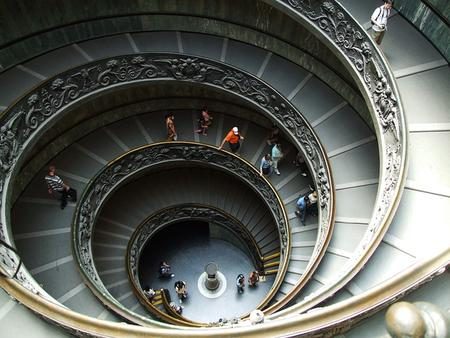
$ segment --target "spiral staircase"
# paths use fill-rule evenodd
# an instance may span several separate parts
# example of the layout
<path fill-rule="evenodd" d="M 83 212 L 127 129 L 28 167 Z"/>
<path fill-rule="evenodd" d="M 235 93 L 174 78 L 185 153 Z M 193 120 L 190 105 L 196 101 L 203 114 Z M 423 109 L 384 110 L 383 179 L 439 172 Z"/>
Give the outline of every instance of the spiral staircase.
<path fill-rule="evenodd" d="M 49 15 L 49 23 L 40 22 L 31 15 L 44 9 L 5 5 L 1 14 L 23 11 L 30 26 L 28 35 L 19 33 L 3 46 L 0 103 L 4 118 L 18 105 L 29 100 L 37 89 L 75 72 L 83 77 L 82 69 L 112 69 L 125 60 L 153 59 L 178 60 L 201 67 L 239 73 L 273 91 L 272 97 L 262 90 L 258 94 L 285 100 L 281 110 L 286 106 L 301 113 L 317 141 L 315 152 L 324 154 L 325 174 L 330 184 L 328 207 L 302 225 L 295 214 L 297 198 L 314 187 L 319 190 L 324 186 L 306 147 L 276 109 L 267 115 L 261 102 L 232 91 L 242 87 L 238 77 L 233 78 L 235 88 L 213 84 L 203 87 L 199 81 L 170 81 L 166 73 L 153 82 L 137 81 L 111 87 L 85 98 L 80 93 L 51 124 L 43 123 L 37 137 L 20 145 L 28 152 L 15 164 L 13 175 L 8 170 L 2 147 L 3 184 L 12 185 L 2 199 L 2 231 L 3 265 L 20 258 L 22 266 L 1 279 L 0 316 L 3 336 L 59 337 L 64 336 L 297 336 L 388 337 L 384 322 L 385 306 L 400 298 L 411 301 L 428 300 L 449 311 L 450 282 L 446 270 L 449 261 L 450 159 L 449 66 L 439 50 L 400 13 L 395 12 L 389 20 L 389 29 L 380 51 L 373 46 L 374 59 L 387 61 L 387 79 L 392 73 L 391 93 L 406 124 L 396 124 L 407 143 L 402 156 L 404 176 L 392 181 L 396 191 L 378 228 L 373 225 L 386 197 L 386 169 L 396 164 L 385 157 L 386 135 L 379 127 L 370 103 L 375 99 L 363 87 L 364 78 L 352 75 L 352 56 L 340 54 L 325 33 L 314 27 L 311 13 L 298 11 L 304 1 L 244 1 L 237 14 L 226 1 L 217 1 L 214 7 L 203 2 L 173 2 L 124 6 L 117 6 L 109 12 L 100 7 L 86 15 L 73 6 L 71 19 Z M 127 245 L 134 231 L 145 218 L 166 207 L 191 203 L 220 209 L 246 226 L 263 258 L 279 253 L 283 247 L 278 226 L 264 201 L 249 185 L 222 172 L 213 173 L 201 166 L 188 172 L 172 167 L 123 184 L 101 207 L 92 234 L 92 257 L 104 291 L 96 291 L 71 244 L 79 229 L 73 230 L 81 202 L 60 210 L 58 201 L 47 194 L 43 178 L 49 163 L 56 163 L 60 177 L 81 194 L 89 189 L 100 172 L 136 149 L 165 143 L 164 114 L 173 111 L 180 143 L 216 148 L 228 130 L 237 124 L 245 138 L 237 156 L 224 152 L 225 156 L 241 161 L 256 173 L 262 156 L 271 150 L 266 141 L 272 123 L 279 125 L 286 157 L 280 164 L 281 176 L 273 175 L 266 182 L 276 193 L 287 220 L 289 248 L 284 260 L 272 260 L 275 274 L 267 277 L 272 281 L 280 280 L 271 298 L 262 308 L 266 313 L 266 323 L 252 326 L 244 319 L 230 325 L 197 328 L 161 321 L 145 307 L 128 276 Z M 379 1 L 341 0 L 340 5 L 359 30 L 368 29 L 368 15 Z M 195 133 L 199 108 L 206 104 L 215 119 L 206 137 Z M 307 155 L 310 173 L 304 178 L 292 162 L 298 150 Z M 3 124 L 1 142 L 8 140 L 7 127 L 17 127 L 13 121 Z M 48 45 L 36 43 L 41 39 L 51 41 Z M 44 25 L 33 29 L 33 22 Z"/>

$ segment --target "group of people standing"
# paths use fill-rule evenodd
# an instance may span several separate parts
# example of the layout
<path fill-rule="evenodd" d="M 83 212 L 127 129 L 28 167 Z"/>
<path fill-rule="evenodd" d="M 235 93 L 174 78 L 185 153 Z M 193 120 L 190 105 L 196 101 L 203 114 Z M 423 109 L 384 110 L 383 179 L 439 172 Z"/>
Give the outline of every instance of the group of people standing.
<path fill-rule="evenodd" d="M 188 296 L 187 285 L 186 281 L 179 280 L 174 283 L 174 288 L 180 303 L 186 300 Z M 171 278 L 175 277 L 175 275 L 171 270 L 171 266 L 165 261 L 161 261 L 158 269 L 159 277 L 164 279 Z M 156 294 L 155 290 L 147 286 L 143 289 L 143 293 L 147 299 L 151 302 L 154 298 Z M 183 306 L 177 304 L 171 301 L 169 305 L 173 311 L 181 315 L 183 310 Z"/>
<path fill-rule="evenodd" d="M 273 144 L 272 148 L 271 149 L 271 153 L 268 153 L 264 155 L 261 161 L 260 166 L 260 174 L 266 176 L 270 176 L 274 171 L 277 175 L 281 175 L 281 174 L 278 168 L 278 164 L 280 160 L 284 157 L 284 152 L 283 154 L 281 143 L 276 142 L 278 143 Z"/>
<path fill-rule="evenodd" d="M 274 172 L 280 176 L 279 163 L 284 157 L 283 149 L 280 142 L 281 133 L 278 127 L 274 125 L 271 130 L 266 142 L 271 146 L 271 151 L 262 157 L 259 170 L 261 175 L 268 177 Z M 56 173 L 56 166 L 50 165 L 48 174 L 45 177 L 49 194 L 56 194 L 60 195 L 61 209 L 65 208 L 69 198 L 75 203 L 77 200 L 77 191 L 73 188 L 69 187 Z M 310 195 L 300 196 L 297 202 L 298 209 L 296 213 L 304 225 L 305 219 L 308 214 L 314 215 L 314 209 L 317 209 L 317 192 L 312 192 Z M 240 147 L 240 142 L 245 139 L 240 133 L 239 128 L 235 125 L 226 135 L 220 145 L 219 149 L 222 149 L 227 142 L 230 150 L 234 153 L 238 151 Z M 208 129 L 211 125 L 213 119 L 207 108 L 203 107 L 198 120 L 198 129 L 194 131 L 207 136 Z M 175 126 L 173 113 L 169 113 L 166 117 L 167 137 L 169 141 L 177 141 L 177 134 Z M 299 168 L 302 176 L 307 176 L 307 168 L 305 160 L 299 151 L 292 163 Z M 160 272 L 161 276 L 167 277 L 166 269 L 162 264 Z"/>
<path fill-rule="evenodd" d="M 187 285 L 185 281 L 179 280 L 175 282 L 174 287 L 176 293 L 179 299 L 180 303 L 187 299 L 188 294 L 187 289 Z M 175 277 L 175 273 L 174 275 L 171 270 L 171 266 L 165 261 L 161 261 L 163 262 L 160 262 L 159 270 L 158 270 L 160 279 L 161 278 L 171 278 Z"/>
<path fill-rule="evenodd" d="M 271 146 L 271 151 L 263 156 L 260 163 L 260 174 L 267 177 L 271 175 L 274 171 L 276 175 L 281 175 L 279 168 L 279 162 L 283 159 L 285 155 L 280 141 L 280 131 L 278 127 L 274 125 L 272 128 L 267 140 L 267 144 Z M 307 176 L 307 168 L 306 163 L 301 153 L 297 152 L 296 158 L 294 159 L 293 164 L 298 167 L 301 171 L 301 175 L 305 177 Z"/>
<path fill-rule="evenodd" d="M 174 283 L 174 288 L 180 304 L 188 298 L 187 284 L 184 280 L 179 280 Z M 172 278 L 176 275 L 171 271 L 171 267 L 166 261 L 160 262 L 158 273 L 160 278 Z M 247 282 L 249 287 L 256 287 L 258 282 L 260 281 L 260 274 L 256 269 L 250 272 Z M 239 274 L 236 279 L 237 292 L 240 294 L 244 292 L 245 284 L 245 277 L 243 274 Z M 148 301 L 152 302 L 157 294 L 156 291 L 148 286 L 146 286 L 143 290 L 144 295 Z M 179 305 L 172 301 L 171 300 L 169 305 L 173 311 L 181 315 L 183 311 L 184 307 Z"/>

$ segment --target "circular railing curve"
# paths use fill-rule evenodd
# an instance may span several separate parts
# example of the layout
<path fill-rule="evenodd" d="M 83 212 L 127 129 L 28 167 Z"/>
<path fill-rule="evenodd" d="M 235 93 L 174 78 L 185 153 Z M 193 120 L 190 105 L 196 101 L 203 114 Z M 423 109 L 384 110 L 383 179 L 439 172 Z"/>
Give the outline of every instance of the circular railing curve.
<path fill-rule="evenodd" d="M 278 290 L 283 281 L 290 254 L 290 232 L 288 220 L 284 207 L 274 188 L 266 178 L 262 176 L 256 168 L 238 156 L 211 146 L 190 142 L 163 142 L 136 148 L 128 152 L 109 163 L 98 172 L 90 182 L 83 192 L 76 207 L 72 231 L 72 246 L 77 263 L 89 287 L 101 300 L 105 304 L 129 320 L 140 324 L 147 322 L 141 316 L 137 316 L 122 305 L 111 295 L 103 283 L 95 267 L 92 249 L 92 241 L 96 219 L 103 206 L 104 202 L 110 197 L 112 193 L 135 177 L 158 167 L 178 164 L 201 165 L 216 168 L 231 174 L 247 184 L 259 196 L 270 211 L 278 231 L 280 243 L 280 268 L 269 291 L 258 307 L 262 307 L 270 301 Z"/>
<path fill-rule="evenodd" d="M 155 233 L 172 224 L 189 220 L 195 220 L 213 223 L 229 230 L 236 235 L 246 248 L 251 255 L 253 263 L 259 271 L 263 269 L 263 258 L 259 247 L 251 233 L 243 223 L 228 213 L 215 207 L 197 204 L 183 203 L 183 204 L 165 208 L 154 213 L 137 226 L 130 238 L 127 248 L 127 256 L 126 260 L 128 269 L 128 273 L 133 282 L 136 286 L 140 286 L 139 277 L 139 263 L 142 252 L 144 248 L 154 235 Z"/>
<path fill-rule="evenodd" d="M 367 231 L 345 268 L 336 273 L 330 282 L 287 310 L 281 311 L 276 315 L 282 316 L 287 312 L 303 312 L 332 296 L 362 269 L 381 241 L 388 228 L 398 206 L 405 182 L 407 162 L 407 128 L 399 93 L 397 87 L 394 76 L 383 54 L 366 32 L 338 1 L 296 0 L 261 0 L 279 9 L 305 26 L 341 58 L 357 84 L 368 105 L 374 123 L 380 154 L 380 169 L 378 190 L 373 213 L 371 217 Z"/>
<path fill-rule="evenodd" d="M 256 241 L 252 234 L 241 221 L 225 211 L 209 205 L 187 203 L 183 203 L 162 209 L 152 214 L 137 226 L 131 236 L 127 246 L 126 261 L 128 276 L 135 292 L 141 303 L 150 311 L 154 310 L 148 304 L 146 297 L 143 292 L 143 287 L 139 278 L 139 263 L 144 249 L 157 233 L 163 229 L 173 224 L 185 221 L 199 221 L 206 222 L 217 225 L 230 231 L 235 234 L 252 259 L 253 263 L 257 270 L 263 272 L 263 257 Z M 268 301 L 263 300 L 258 307 L 259 308 L 265 305 Z M 242 318 L 247 316 L 247 314 L 239 316 Z M 215 324 L 210 322 L 209 327 Z"/>
<path fill-rule="evenodd" d="M 8 223 L 10 210 L 4 205 L 10 193 L 11 187 L 23 159 L 37 139 L 53 121 L 62 116 L 68 108 L 93 95 L 127 85 L 157 81 L 173 81 L 193 83 L 210 86 L 229 92 L 250 103 L 260 112 L 279 126 L 297 148 L 301 149 L 311 170 L 313 179 L 317 188 L 319 204 L 319 224 L 317 238 L 310 260 L 304 272 L 297 283 L 297 288 L 308 280 L 317 267 L 331 238 L 334 222 L 334 193 L 332 177 L 326 154 L 312 128 L 301 114 L 288 100 L 259 78 L 230 66 L 204 58 L 185 55 L 164 53 L 164 54 L 145 53 L 119 56 L 110 59 L 98 60 L 62 73 L 44 82 L 6 110 L 0 119 L 0 170 L 1 209 L 0 238 L 11 245 L 13 241 Z M 16 277 L 21 284 L 42 294 L 46 293 L 22 265 Z M 289 293 L 284 301 L 293 296 Z"/>
<path fill-rule="evenodd" d="M 335 285 L 346 283 L 367 261 L 384 234 L 398 204 L 405 178 L 407 130 L 400 100 L 393 75 L 382 54 L 357 22 L 335 1 L 293 0 L 261 0 L 282 10 L 295 19 L 306 25 L 341 57 L 345 66 L 349 68 L 367 102 L 373 118 L 380 151 L 380 169 L 379 191 L 374 212 L 365 238 L 351 267 L 336 278 Z M 121 57 L 114 58 L 115 62 L 106 66 L 101 60 L 62 74 L 45 83 L 7 109 L 0 120 L 0 168 L 1 210 L 0 239 L 13 244 L 9 224 L 9 209 L 5 206 L 9 195 L 10 185 L 13 181 L 22 157 L 50 120 L 75 101 L 106 89 L 111 83 L 115 85 L 158 78 L 150 67 L 144 72 L 134 69 L 146 56 L 140 55 L 141 58 L 131 63 Z M 135 326 L 127 328 L 75 314 L 44 299 L 41 312 L 58 323 L 77 332 L 103 333 L 113 335 L 120 330 L 138 335 L 149 330 Z M 242 78 L 237 77 L 236 84 L 224 89 L 246 97 L 282 127 L 304 152 L 308 142 L 301 141 L 295 132 L 305 125 L 301 117 L 294 117 L 294 125 L 280 118 L 286 111 L 291 115 L 289 103 L 267 107 L 266 95 L 248 95 L 255 92 L 249 80 L 262 83 L 257 79 L 238 71 L 247 82 L 245 86 L 240 86 Z M 312 317 L 317 316 L 317 327 L 324 327 L 325 318 L 332 318 L 329 310 L 326 317 L 317 312 L 308 313 L 307 324 L 301 315 L 279 324 L 273 321 L 249 328 L 237 328 L 230 330 L 236 333 L 272 332 L 276 335 L 287 334 L 300 331 L 311 334 L 314 326 L 311 322 Z M 383 304 L 389 296 L 377 289 L 371 294 L 364 294 L 353 301 L 354 305 L 348 306 L 349 318 L 340 315 L 346 309 L 338 309 L 340 316 L 330 320 L 328 329 L 341 325 L 339 320 L 348 320 L 351 315 L 367 313 L 368 304 Z M 212 68 L 192 65 L 200 60 L 194 59 L 181 65 L 172 64 L 175 74 L 169 73 L 164 79 L 196 82 L 201 83 Z M 33 295 L 19 288 L 9 280 L 1 280 L 5 286 L 10 285 L 10 291 L 23 298 L 30 307 L 39 312 L 40 301 Z M 405 275 L 401 274 L 393 279 L 391 284 L 379 286 L 389 288 L 390 295 L 416 286 L 412 282 L 407 285 Z M 40 288 L 22 266 L 15 279 L 27 289 L 37 293 Z M 312 302 L 292 308 L 297 312 L 312 306 L 338 290 L 332 287 L 321 297 L 309 297 Z M 413 281 L 424 275 L 421 271 L 432 267 L 428 261 L 409 272 Z M 182 330 L 183 336 L 212 336 L 212 332 Z M 110 72 L 114 82 L 99 82 L 99 75 Z M 7 257 L 8 269 L 20 264 L 18 258 Z M 331 177 L 326 169 L 325 174 L 328 181 L 331 201 L 333 197 Z M 310 168 L 319 168 L 310 155 L 307 151 Z M 334 207 L 330 202 L 327 206 L 328 219 Z M 165 335 L 177 335 L 177 330 L 166 330 Z M 121 61 L 122 76 L 118 72 L 117 59 Z M 183 69 L 189 62 L 189 72 L 183 74 Z M 155 329 L 156 334 L 164 334 L 161 330 Z M 218 336 L 224 333 L 220 330 L 215 332 Z M 0 251 L 0 256 L 4 259 L 4 253 Z M 298 113 L 293 107 L 291 112 Z M 280 106 L 283 114 L 279 114 Z M 132 80 L 133 74 L 138 75 Z M 150 76 L 145 78 L 142 74 Z M 448 252 L 446 257 L 448 265 Z"/>

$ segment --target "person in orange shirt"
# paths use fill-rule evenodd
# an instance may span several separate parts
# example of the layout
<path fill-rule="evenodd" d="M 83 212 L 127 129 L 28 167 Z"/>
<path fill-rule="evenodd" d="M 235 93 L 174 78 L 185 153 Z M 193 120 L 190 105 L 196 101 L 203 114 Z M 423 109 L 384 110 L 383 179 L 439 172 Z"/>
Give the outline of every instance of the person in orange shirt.
<path fill-rule="evenodd" d="M 244 136 L 240 135 L 238 127 L 233 127 L 228 133 L 223 140 L 219 148 L 220 149 L 222 149 L 226 141 L 227 142 L 228 142 L 231 152 L 235 153 L 239 148 L 240 146 L 240 140 L 244 140 Z"/>

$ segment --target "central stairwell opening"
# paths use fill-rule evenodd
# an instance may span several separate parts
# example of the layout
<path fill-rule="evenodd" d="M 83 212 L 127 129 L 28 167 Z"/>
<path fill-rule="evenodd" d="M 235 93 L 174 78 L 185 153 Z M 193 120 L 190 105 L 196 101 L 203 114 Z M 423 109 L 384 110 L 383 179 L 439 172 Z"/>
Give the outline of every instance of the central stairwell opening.
<path fill-rule="evenodd" d="M 194 221 L 187 221 L 173 224 L 159 232 L 147 242 L 146 246 L 141 255 L 139 263 L 139 277 L 141 285 L 148 286 L 155 290 L 162 289 L 167 289 L 171 296 L 172 301 L 183 306 L 183 317 L 194 321 L 206 323 L 232 319 L 246 314 L 255 308 L 270 288 L 274 277 L 269 277 L 255 287 L 249 287 L 247 281 L 244 293 L 239 295 L 236 291 L 235 280 L 238 274 L 244 274 L 246 280 L 250 272 L 256 269 L 252 258 L 242 246 L 238 237 L 226 230 L 208 222 Z M 219 288 L 216 292 L 208 294 L 202 282 L 202 278 L 206 265 L 211 262 L 216 263 L 221 276 Z M 185 301 L 179 302 L 174 289 L 174 283 L 180 280 L 185 281 L 187 285 L 188 297 Z M 158 273 L 158 268 L 161 261 L 169 262 L 174 278 L 161 278 Z"/>

